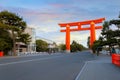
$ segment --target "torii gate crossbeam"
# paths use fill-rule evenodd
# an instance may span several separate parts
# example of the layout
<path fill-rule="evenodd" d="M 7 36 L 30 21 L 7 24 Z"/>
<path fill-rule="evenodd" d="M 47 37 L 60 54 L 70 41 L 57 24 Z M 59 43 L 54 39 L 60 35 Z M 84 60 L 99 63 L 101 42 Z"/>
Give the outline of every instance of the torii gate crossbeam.
<path fill-rule="evenodd" d="M 66 32 L 66 51 L 69 52 L 70 52 L 70 32 L 73 31 L 77 31 L 90 30 L 90 45 L 92 46 L 94 41 L 96 40 L 96 36 L 95 31 L 96 29 L 100 29 L 103 27 L 101 26 L 95 26 L 95 24 L 102 23 L 105 19 L 106 18 L 101 18 L 99 19 L 91 20 L 79 22 L 63 23 L 60 23 L 59 26 L 62 27 L 66 27 L 66 29 L 62 30 L 59 31 L 62 32 Z M 82 25 L 89 25 L 90 23 L 90 27 L 84 28 L 82 28 Z M 70 27 L 74 27 L 72 26 L 77 26 L 77 28 L 70 29 Z"/>

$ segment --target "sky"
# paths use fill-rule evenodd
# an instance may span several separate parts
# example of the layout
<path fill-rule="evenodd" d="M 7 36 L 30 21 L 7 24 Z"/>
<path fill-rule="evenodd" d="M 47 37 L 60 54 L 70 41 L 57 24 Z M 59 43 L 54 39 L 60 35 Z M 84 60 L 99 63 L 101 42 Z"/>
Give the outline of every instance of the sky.
<path fill-rule="evenodd" d="M 64 31 L 62 34 L 60 31 L 61 29 L 59 25 L 57 24 L 61 23 L 72 22 L 77 22 L 82 21 L 96 19 L 105 17 L 106 21 L 109 20 L 118 18 L 118 17 L 120 10 L 120 0 L 0 0 L 0 11 L 7 10 L 11 12 L 16 13 L 22 17 L 23 17 L 23 20 L 26 21 L 28 27 L 31 27 L 35 29 L 36 31 L 36 35 L 37 37 L 41 37 L 46 39 L 54 41 L 58 44 L 63 43 L 65 43 L 65 35 Z M 83 45 L 86 47 L 87 45 L 87 39 L 90 34 L 89 35 L 89 31 L 78 31 L 76 32 L 71 32 L 71 42 L 74 40 Z M 101 30 L 96 30 L 96 37 L 98 38 L 100 35 Z"/>

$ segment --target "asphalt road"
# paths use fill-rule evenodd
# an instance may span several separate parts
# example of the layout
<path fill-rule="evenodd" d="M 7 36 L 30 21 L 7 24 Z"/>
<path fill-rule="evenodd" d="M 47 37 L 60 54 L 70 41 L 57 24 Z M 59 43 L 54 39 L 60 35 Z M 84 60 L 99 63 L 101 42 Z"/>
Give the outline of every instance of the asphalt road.
<path fill-rule="evenodd" d="M 94 59 L 94 57 L 90 52 L 86 51 L 84 52 L 73 53 L 67 54 L 63 54 L 47 55 L 42 56 L 42 55 L 37 56 L 21 57 L 8 57 L 0 58 L 0 80 L 75 80 L 76 77 L 82 68 L 85 62 L 85 61 L 89 61 Z"/>
<path fill-rule="evenodd" d="M 106 55 L 102 54 L 98 55 L 100 56 L 95 56 L 96 60 L 88 61 L 87 61 L 82 69 L 78 75 L 75 80 L 120 80 L 120 67 L 113 65 L 111 61 L 111 56 Z"/>

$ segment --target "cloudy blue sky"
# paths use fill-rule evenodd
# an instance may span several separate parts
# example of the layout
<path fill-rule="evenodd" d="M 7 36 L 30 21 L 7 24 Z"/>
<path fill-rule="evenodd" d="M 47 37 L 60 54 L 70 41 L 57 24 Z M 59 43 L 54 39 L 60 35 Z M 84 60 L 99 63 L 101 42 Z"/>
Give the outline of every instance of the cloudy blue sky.
<path fill-rule="evenodd" d="M 6 10 L 19 14 L 27 23 L 28 27 L 31 27 L 36 29 L 36 36 L 39 36 L 48 39 L 52 40 L 58 43 L 65 43 L 65 33 L 60 33 L 60 28 L 58 24 L 59 23 L 79 21 L 89 20 L 91 19 L 95 19 L 99 18 L 104 17 L 107 19 L 105 20 L 115 19 L 118 17 L 120 10 L 120 0 L 0 0 L 0 11 Z M 71 41 L 74 40 L 86 46 L 87 38 L 89 35 L 89 31 L 80 31 L 76 32 L 71 32 Z M 97 34 L 97 39 L 100 34 L 101 30 L 97 30 L 96 32 Z"/>

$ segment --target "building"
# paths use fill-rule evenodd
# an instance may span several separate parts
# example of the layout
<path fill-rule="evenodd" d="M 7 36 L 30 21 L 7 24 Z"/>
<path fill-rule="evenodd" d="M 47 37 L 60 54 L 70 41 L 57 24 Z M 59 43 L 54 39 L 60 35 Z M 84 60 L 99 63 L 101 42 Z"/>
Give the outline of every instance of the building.
<path fill-rule="evenodd" d="M 31 41 L 29 45 L 27 47 L 27 52 L 36 52 L 36 41 L 35 43 L 36 39 L 36 35 L 35 30 L 34 28 L 30 28 L 28 26 L 25 30 L 25 33 L 28 33 L 31 37 Z"/>
<path fill-rule="evenodd" d="M 16 42 L 16 48 L 17 46 L 16 52 L 19 52 L 17 53 L 22 52 L 36 52 L 36 45 L 35 40 L 36 42 L 36 36 L 35 29 L 33 28 L 27 27 L 24 32 L 24 33 L 28 33 L 29 34 L 31 38 L 31 42 L 28 44 L 27 45 L 21 42 Z"/>

